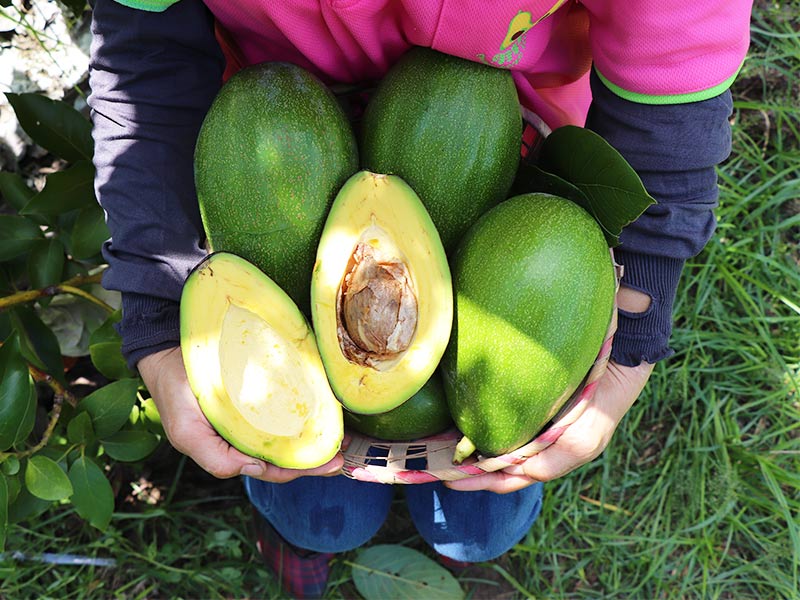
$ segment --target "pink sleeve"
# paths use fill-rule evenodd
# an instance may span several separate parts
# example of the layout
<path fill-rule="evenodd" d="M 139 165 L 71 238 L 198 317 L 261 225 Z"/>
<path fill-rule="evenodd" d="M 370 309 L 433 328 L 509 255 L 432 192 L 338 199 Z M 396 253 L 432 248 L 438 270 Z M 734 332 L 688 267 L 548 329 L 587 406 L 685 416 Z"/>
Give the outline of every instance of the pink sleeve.
<path fill-rule="evenodd" d="M 736 0 L 582 0 L 590 15 L 590 41 L 595 68 L 606 84 L 617 94 L 631 100 L 652 104 L 697 101 L 717 95 L 726 89 L 736 76 L 748 50 L 751 1 Z"/>

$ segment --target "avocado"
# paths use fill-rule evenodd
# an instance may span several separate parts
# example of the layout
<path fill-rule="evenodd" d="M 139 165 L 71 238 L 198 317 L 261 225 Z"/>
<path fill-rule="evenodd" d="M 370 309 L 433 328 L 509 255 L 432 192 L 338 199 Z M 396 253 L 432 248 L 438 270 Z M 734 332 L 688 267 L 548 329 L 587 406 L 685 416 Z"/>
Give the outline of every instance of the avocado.
<path fill-rule="evenodd" d="M 368 103 L 361 124 L 361 167 L 375 172 L 398 175 L 412 187 L 426 206 L 441 236 L 445 248 L 449 253 L 471 224 L 490 207 L 505 199 L 514 179 L 519 160 L 522 122 L 518 94 L 510 71 L 444 54 L 429 48 L 414 47 L 401 57 L 382 79 Z"/>
<path fill-rule="evenodd" d="M 437 231 L 425 208 L 413 190 L 399 177 L 362 171 L 350 178 L 335 198 L 322 233 L 311 278 L 312 318 L 321 357 L 332 389 L 344 406 L 353 412 L 364 414 L 384 413 L 400 405 L 416 393 L 432 375 L 447 345 L 452 324 L 453 296 L 449 265 Z"/>
<path fill-rule="evenodd" d="M 416 394 L 399 406 L 387 412 L 373 415 L 361 415 L 344 410 L 344 423 L 347 428 L 377 439 L 393 441 L 405 441 L 418 439 L 438 433 L 446 429 L 452 423 L 440 375 L 437 371 Z"/>
<path fill-rule="evenodd" d="M 233 252 L 252 262 L 285 290 L 305 314 L 309 314 L 309 281 L 317 245 L 326 214 L 336 193 L 347 178 L 357 170 L 358 158 L 355 136 L 342 110 L 332 94 L 317 78 L 300 67 L 286 63 L 268 62 L 245 68 L 230 78 L 220 90 L 204 119 L 196 144 L 194 159 L 196 189 L 203 225 L 210 250 Z"/>
<path fill-rule="evenodd" d="M 455 293 L 455 312 L 452 337 L 441 364 L 448 405 L 457 427 L 483 455 L 500 455 L 528 443 L 576 390 L 595 360 L 606 335 L 614 308 L 616 277 L 610 251 L 599 225 L 586 211 L 569 200 L 545 194 L 531 193 L 512 197 L 485 213 L 466 234 L 451 261 Z"/>
<path fill-rule="evenodd" d="M 343 410 L 330 389 L 309 324 L 290 297 L 274 282 L 251 263 L 231 253 L 218 252 L 210 255 L 191 272 L 184 285 L 180 305 L 181 347 L 189 383 L 206 418 L 222 437 L 242 452 L 285 468 L 311 468 L 324 464 L 336 454 L 343 438 Z"/>

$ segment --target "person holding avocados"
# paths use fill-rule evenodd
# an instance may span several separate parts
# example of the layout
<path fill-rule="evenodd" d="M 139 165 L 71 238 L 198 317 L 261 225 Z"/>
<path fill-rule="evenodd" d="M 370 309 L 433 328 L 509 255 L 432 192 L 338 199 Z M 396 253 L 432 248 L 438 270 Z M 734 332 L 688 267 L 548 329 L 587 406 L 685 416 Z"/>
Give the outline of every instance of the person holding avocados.
<path fill-rule="evenodd" d="M 443 563 L 488 561 L 504 553 L 525 535 L 540 513 L 543 485 L 598 457 L 647 382 L 655 362 L 669 358 L 672 303 L 685 260 L 699 253 L 715 229 L 714 209 L 718 194 L 715 168 L 730 152 L 731 85 L 748 51 L 751 1 L 665 2 L 643 0 L 620 3 L 591 0 L 420 2 L 409 0 L 298 0 L 288 3 L 265 0 L 94 0 L 90 76 L 97 193 L 112 235 L 103 250 L 109 265 L 103 285 L 122 292 L 123 318 L 119 328 L 127 361 L 139 371 L 157 405 L 170 442 L 217 478 L 244 476 L 246 491 L 258 514 L 259 548 L 290 595 L 318 598 L 325 590 L 330 554 L 356 548 L 369 540 L 386 518 L 394 494 L 391 486 L 353 481 L 340 475 L 341 454 L 322 467 L 304 471 L 286 470 L 241 454 L 219 437 L 203 416 L 187 382 L 179 345 L 178 302 L 185 277 L 206 254 L 193 180 L 192 154 L 200 125 L 222 82 L 242 67 L 269 60 L 288 61 L 305 68 L 329 84 L 377 81 L 411 46 L 422 46 L 512 71 L 521 103 L 552 129 L 569 123 L 593 129 L 624 155 L 658 203 L 624 231 L 615 259 L 625 267 L 625 281 L 618 295 L 619 321 L 610 364 L 588 409 L 553 446 L 518 466 L 458 482 L 403 486 L 410 515 L 423 538 L 442 556 Z"/>

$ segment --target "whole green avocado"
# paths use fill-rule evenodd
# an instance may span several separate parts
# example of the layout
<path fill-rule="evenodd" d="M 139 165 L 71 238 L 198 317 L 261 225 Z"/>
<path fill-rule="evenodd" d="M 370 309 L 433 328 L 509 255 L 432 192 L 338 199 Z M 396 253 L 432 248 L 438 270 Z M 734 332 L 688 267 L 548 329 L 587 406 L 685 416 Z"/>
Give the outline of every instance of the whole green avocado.
<path fill-rule="evenodd" d="M 194 153 L 195 182 L 202 220 L 210 250 L 232 252 L 253 263 L 285 290 L 307 316 L 310 312 L 310 276 L 326 215 L 338 190 L 358 168 L 357 144 L 350 123 L 333 95 L 317 77 L 296 65 L 278 62 L 266 62 L 240 70 L 223 85 L 203 121 Z"/>
<path fill-rule="evenodd" d="M 366 108 L 361 125 L 361 166 L 373 172 L 398 175 L 420 196 L 440 234 L 445 250 L 451 251 L 471 224 L 486 210 L 506 198 L 515 176 L 519 161 L 522 120 L 518 96 L 511 72 L 421 47 L 414 47 L 401 57 L 381 81 Z"/>
<path fill-rule="evenodd" d="M 605 338 L 615 305 L 616 279 L 613 262 L 604 235 L 593 217 L 573 202 L 556 196 L 533 193 L 513 197 L 485 213 L 468 232 L 451 260 L 456 303 L 452 335 L 441 365 L 448 405 L 458 428 L 483 455 L 498 455 L 511 451 L 530 441 L 574 392 L 591 367 Z"/>

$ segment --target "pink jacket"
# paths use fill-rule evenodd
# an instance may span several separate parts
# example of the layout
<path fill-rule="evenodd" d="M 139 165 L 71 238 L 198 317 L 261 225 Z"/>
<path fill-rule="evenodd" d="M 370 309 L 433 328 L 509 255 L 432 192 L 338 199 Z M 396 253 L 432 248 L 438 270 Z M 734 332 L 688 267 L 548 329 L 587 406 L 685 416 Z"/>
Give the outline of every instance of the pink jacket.
<path fill-rule="evenodd" d="M 348 83 L 380 78 L 394 61 L 412 45 L 428 46 L 440 51 L 513 71 L 522 103 L 543 118 L 551 128 L 566 124 L 583 124 L 590 100 L 588 75 L 591 64 L 613 92 L 636 102 L 670 104 L 708 99 L 727 89 L 742 65 L 749 43 L 750 0 L 730 0 L 382 0 L 204 0 L 218 20 L 219 37 L 229 59 L 228 75 L 240 67 L 268 60 L 289 61 L 309 69 L 327 82 Z M 116 0 L 131 7 L 161 11 L 177 0 Z"/>

